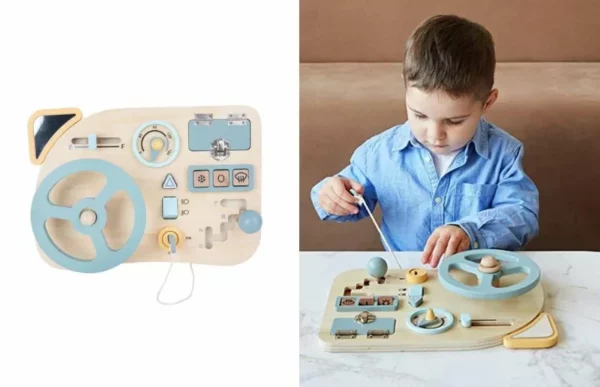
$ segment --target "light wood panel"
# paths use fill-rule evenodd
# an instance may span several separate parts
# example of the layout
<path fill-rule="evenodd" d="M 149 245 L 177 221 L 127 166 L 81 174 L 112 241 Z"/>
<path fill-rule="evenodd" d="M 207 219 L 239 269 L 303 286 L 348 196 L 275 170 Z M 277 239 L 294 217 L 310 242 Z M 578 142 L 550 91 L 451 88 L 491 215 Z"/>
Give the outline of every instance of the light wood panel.
<path fill-rule="evenodd" d="M 337 338 L 329 332 L 335 318 L 354 318 L 358 311 L 348 312 L 338 312 L 335 305 L 336 297 L 344 295 L 344 291 L 347 287 L 351 288 L 352 295 L 377 296 L 397 296 L 402 293 L 399 289 L 406 289 L 406 295 L 410 286 L 415 286 L 406 281 L 406 272 L 412 268 L 400 270 L 391 270 L 386 274 L 385 282 L 381 284 L 375 279 L 370 277 L 365 269 L 350 270 L 341 274 L 334 281 L 327 302 L 319 333 L 319 337 L 328 352 L 372 352 L 417 351 L 472 350 L 502 345 L 504 336 L 525 326 L 535 319 L 543 309 L 544 299 L 544 291 L 541 283 L 526 294 L 506 300 L 485 300 L 469 299 L 452 293 L 444 288 L 438 279 L 436 270 L 427 270 L 428 278 L 426 282 L 420 284 L 424 287 L 423 302 L 417 309 L 409 305 L 407 296 L 401 295 L 399 307 L 397 311 L 371 312 L 378 318 L 396 318 L 395 332 L 387 338 L 369 338 L 360 335 L 355 338 Z M 407 327 L 407 319 L 411 313 L 420 308 L 441 308 L 453 314 L 454 325 L 445 332 L 437 334 L 419 334 Z M 469 313 L 473 320 L 492 319 L 511 322 L 511 326 L 472 326 L 468 328 L 461 326 L 460 313 Z M 522 280 L 523 274 L 502 277 L 499 286 L 507 286 Z M 462 271 L 453 271 L 452 275 L 465 284 L 473 280 Z M 369 285 L 364 287 L 365 279 L 370 279 Z M 356 289 L 358 283 L 362 288 Z"/>
<path fill-rule="evenodd" d="M 39 173 L 38 184 L 50 173 L 63 164 L 76 159 L 103 159 L 115 164 L 128 173 L 140 187 L 145 201 L 147 219 L 143 238 L 135 253 L 127 262 L 171 261 L 166 251 L 158 244 L 159 231 L 164 227 L 173 227 L 180 231 L 184 238 L 177 251 L 176 261 L 212 265 L 229 265 L 238 264 L 250 258 L 259 245 L 261 233 L 247 234 L 241 231 L 236 221 L 241 209 L 222 206 L 221 201 L 225 199 L 244 200 L 246 209 L 261 212 L 261 123 L 259 115 L 253 108 L 246 106 L 209 106 L 205 107 L 174 107 L 118 109 L 99 112 L 81 119 L 53 139 L 44 152 L 45 157 Z M 226 118 L 232 114 L 244 114 L 251 123 L 251 148 L 247 151 L 232 151 L 230 157 L 220 162 L 213 159 L 208 152 L 193 152 L 188 149 L 188 122 L 194 119 L 195 114 L 213 114 L 214 119 Z M 180 137 L 180 149 L 178 155 L 172 163 L 164 167 L 154 168 L 144 165 L 135 157 L 132 149 L 135 145 L 134 132 L 141 124 L 156 120 L 166 121 L 174 127 Z M 254 189 L 247 192 L 191 192 L 188 188 L 188 166 L 193 165 L 229 165 L 233 164 L 252 164 L 254 168 Z M 132 207 L 126 200 L 117 200 L 106 207 L 110 229 L 104 231 L 109 246 L 120 246 L 127 240 L 134 219 Z M 69 185 L 55 186 L 50 196 L 52 202 L 66 201 L 71 203 L 87 196 L 95 197 L 105 182 L 82 173 L 69 177 Z M 96 256 L 91 243 L 79 242 L 81 235 L 75 235 L 58 222 L 48 222 L 50 234 L 65 240 L 55 242 L 68 247 L 66 252 L 77 257 Z M 86 137 L 92 133 L 100 137 L 119 137 L 123 144 L 123 148 L 73 149 L 70 145 L 74 137 Z M 233 227 L 227 231 L 227 239 L 223 242 L 214 242 L 211 249 L 205 247 L 205 227 L 212 227 L 216 235 L 220 233 L 222 223 L 226 223 L 231 218 Z M 177 196 L 180 216 L 175 220 L 163 220 L 162 215 L 162 196 Z M 162 188 L 163 181 L 168 173 L 172 173 L 178 186 L 175 190 Z M 42 250 L 38 248 L 43 259 L 53 266 L 58 267 Z M 181 216 L 181 210 L 189 211 L 188 215 Z M 184 199 L 189 200 L 188 204 L 181 204 Z"/>

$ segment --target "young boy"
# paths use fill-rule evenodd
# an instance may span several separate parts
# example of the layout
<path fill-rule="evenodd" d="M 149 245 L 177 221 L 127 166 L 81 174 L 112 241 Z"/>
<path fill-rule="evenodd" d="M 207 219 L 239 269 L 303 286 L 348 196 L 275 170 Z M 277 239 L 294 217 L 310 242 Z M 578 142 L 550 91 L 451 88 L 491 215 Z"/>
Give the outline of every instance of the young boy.
<path fill-rule="evenodd" d="M 350 164 L 337 175 L 326 178 L 313 188 L 311 195 L 316 210 L 321 219 L 340 222 L 361 220 L 369 214 L 348 190 L 353 189 L 363 197 L 372 212 L 378 203 L 383 215 L 381 230 L 393 251 L 423 251 L 422 262 L 435 268 L 442 257 L 470 249 L 485 248 L 519 250 L 538 234 L 539 193 L 533 182 L 525 173 L 522 166 L 524 148 L 519 141 L 498 127 L 486 121 L 483 117 L 497 99 L 498 91 L 494 88 L 495 54 L 493 40 L 489 32 L 480 25 L 456 16 L 435 16 L 418 27 L 408 41 L 405 53 L 403 75 L 406 91 L 407 121 L 367 140 L 352 155 Z"/>

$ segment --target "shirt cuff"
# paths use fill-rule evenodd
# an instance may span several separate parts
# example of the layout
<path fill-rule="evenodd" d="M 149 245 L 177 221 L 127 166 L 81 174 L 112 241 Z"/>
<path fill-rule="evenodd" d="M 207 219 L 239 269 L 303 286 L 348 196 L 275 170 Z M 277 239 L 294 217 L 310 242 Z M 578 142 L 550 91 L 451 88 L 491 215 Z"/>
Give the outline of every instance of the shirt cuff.
<path fill-rule="evenodd" d="M 487 248 L 486 246 L 485 239 L 480 233 L 475 230 L 467 223 L 454 222 L 447 225 L 452 225 L 460 227 L 468 236 L 470 241 L 470 248 L 473 249 Z"/>
<path fill-rule="evenodd" d="M 317 213 L 317 214 L 321 220 L 328 220 L 330 216 L 330 214 L 328 213 L 319 206 L 318 203 L 314 203 L 315 210 Z"/>
<path fill-rule="evenodd" d="M 331 215 L 323 209 L 320 206 L 318 202 L 318 192 L 321 188 L 327 181 L 329 177 L 324 179 L 316 185 L 315 185 L 311 191 L 311 200 L 313 204 L 313 206 L 317 214 L 321 220 L 327 220 L 329 219 Z"/>

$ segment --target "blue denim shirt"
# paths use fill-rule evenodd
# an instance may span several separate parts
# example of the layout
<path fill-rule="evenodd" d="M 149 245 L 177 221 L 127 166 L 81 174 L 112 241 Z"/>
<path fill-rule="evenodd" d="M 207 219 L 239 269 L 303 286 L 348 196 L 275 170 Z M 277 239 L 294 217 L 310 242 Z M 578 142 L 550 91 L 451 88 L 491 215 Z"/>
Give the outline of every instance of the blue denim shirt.
<path fill-rule="evenodd" d="M 435 228 L 448 224 L 460 226 L 470 238 L 471 249 L 490 248 L 518 251 L 534 237 L 538 235 L 539 193 L 535 185 L 523 170 L 522 163 L 524 152 L 522 143 L 501 129 L 481 118 L 476 132 L 470 142 L 459 152 L 445 175 L 439 178 L 429 151 L 417 141 L 413 135 L 408 122 L 394 127 L 369 139 L 355 150 L 348 166 L 338 174 L 356 181 L 364 186 L 364 198 L 372 212 L 377 204 L 383 213 L 380 228 L 393 251 L 422 251 Z M 318 204 L 318 192 L 327 178 L 312 188 L 311 197 L 317 213 L 321 219 L 339 222 L 354 222 L 370 216 L 362 206 L 358 214 L 345 216 L 328 215 Z"/>

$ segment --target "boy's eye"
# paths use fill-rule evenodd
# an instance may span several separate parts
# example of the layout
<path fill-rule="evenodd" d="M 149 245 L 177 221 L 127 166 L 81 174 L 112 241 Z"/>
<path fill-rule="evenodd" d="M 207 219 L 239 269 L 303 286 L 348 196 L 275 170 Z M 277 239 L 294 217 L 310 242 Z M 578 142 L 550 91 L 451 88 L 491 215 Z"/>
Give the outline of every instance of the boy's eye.
<path fill-rule="evenodd" d="M 426 116 L 419 114 L 415 114 L 415 115 L 418 119 L 422 119 L 426 118 Z"/>
<path fill-rule="evenodd" d="M 464 120 L 456 121 L 450 121 L 452 120 L 448 121 L 449 125 L 456 126 L 461 124 L 465 121 Z"/>

